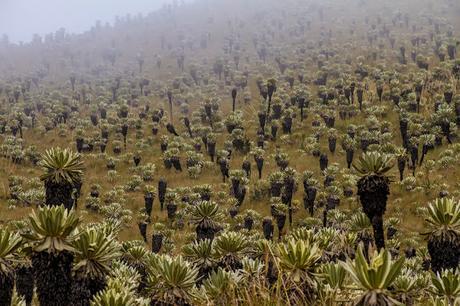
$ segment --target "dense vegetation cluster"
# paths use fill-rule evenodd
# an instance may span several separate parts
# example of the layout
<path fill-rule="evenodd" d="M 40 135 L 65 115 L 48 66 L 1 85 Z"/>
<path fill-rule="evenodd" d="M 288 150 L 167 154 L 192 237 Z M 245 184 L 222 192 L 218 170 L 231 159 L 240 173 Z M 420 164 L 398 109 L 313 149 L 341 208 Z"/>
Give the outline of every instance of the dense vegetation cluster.
<path fill-rule="evenodd" d="M 98 23 L 84 34 L 69 34 L 63 29 L 43 37 L 36 35 L 30 43 L 11 44 L 6 36 L 0 42 L 0 223 L 0 306 L 19 305 L 63 306 L 68 305 L 427 305 L 460 305 L 460 145 L 458 131 L 460 124 L 460 40 L 460 2 L 452 0 L 324 0 L 198 0 L 191 3 L 170 5 L 149 14 L 117 18 L 113 25 Z"/>

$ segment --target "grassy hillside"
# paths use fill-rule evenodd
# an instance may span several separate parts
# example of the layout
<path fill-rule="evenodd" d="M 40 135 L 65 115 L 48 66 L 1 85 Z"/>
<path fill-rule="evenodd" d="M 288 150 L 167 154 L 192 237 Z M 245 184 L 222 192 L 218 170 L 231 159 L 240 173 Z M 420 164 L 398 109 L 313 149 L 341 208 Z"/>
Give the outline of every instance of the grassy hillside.
<path fill-rule="evenodd" d="M 29 277 L 36 276 L 34 303 L 47 304 L 46 290 L 70 290 L 71 294 L 55 299 L 62 305 L 87 305 L 97 292 L 89 292 L 85 300 L 79 296 L 88 285 L 88 261 L 78 236 L 46 233 L 34 239 L 27 233 L 38 231 L 27 217 L 33 211 L 40 211 L 45 219 L 54 197 L 69 200 L 81 222 L 79 236 L 112 241 L 110 259 L 95 258 L 106 264 L 93 279 L 101 282 L 100 294 L 90 305 L 100 305 L 114 293 L 127 297 L 120 305 L 220 305 L 227 304 L 392 305 L 396 300 L 407 305 L 455 305 L 459 290 L 450 295 L 437 287 L 435 272 L 457 268 L 460 254 L 459 218 L 460 148 L 457 129 L 460 122 L 458 39 L 460 7 L 455 1 L 324 1 L 219 1 L 198 1 L 174 6 L 139 17 L 124 17 L 111 26 L 96 26 L 86 33 L 75 35 L 59 32 L 23 46 L 1 42 L 0 46 L 0 230 L 22 234 L 21 246 L 10 252 L 30 262 Z M 71 149 L 85 168 L 76 180 L 40 181 L 41 174 L 64 175 L 70 170 L 56 166 L 44 168 L 43 155 L 49 148 Z M 355 279 L 352 264 L 366 266 L 364 258 L 377 270 L 385 260 L 397 276 L 381 286 Z M 42 286 L 38 277 L 66 277 L 62 271 L 40 271 L 43 252 L 56 255 L 59 260 L 71 255 L 69 281 Z M 59 237 L 73 247 L 71 251 L 39 246 L 48 237 Z M 180 269 L 190 280 L 170 277 L 168 267 Z M 26 264 L 8 265 L 7 281 Z M 144 196 L 150 192 L 155 197 L 150 217 Z M 160 207 L 160 183 L 167 182 L 163 211 Z M 386 243 L 379 256 L 371 254 L 379 248 L 379 234 Z M 262 175 L 258 177 L 256 157 L 263 159 Z M 390 167 L 376 166 L 375 157 L 385 160 Z M 227 160 L 228 177 L 224 178 L 223 160 Z M 457 270 L 446 278 L 460 280 Z M 252 171 L 248 176 L 243 169 L 249 163 Z M 232 111 L 232 93 L 236 93 L 235 107 Z M 347 168 L 347 153 L 354 155 Z M 382 190 L 389 186 L 388 200 Z M 362 174 L 354 168 L 364 164 Z M 127 283 L 114 284 L 118 277 Z M 317 197 L 308 194 L 314 188 Z"/>

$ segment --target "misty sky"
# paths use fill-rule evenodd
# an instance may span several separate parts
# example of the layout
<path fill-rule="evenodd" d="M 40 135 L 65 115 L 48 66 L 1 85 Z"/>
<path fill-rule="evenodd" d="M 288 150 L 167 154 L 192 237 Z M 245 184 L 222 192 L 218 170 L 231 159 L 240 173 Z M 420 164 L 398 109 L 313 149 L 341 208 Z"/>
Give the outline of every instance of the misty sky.
<path fill-rule="evenodd" d="M 100 20 L 104 23 L 107 21 L 112 23 L 116 15 L 123 16 L 128 13 L 135 14 L 142 12 L 149 12 L 161 7 L 163 3 L 172 2 L 172 0 L 0 0 L 0 36 L 7 33 L 11 42 L 30 41 L 34 32 L 41 35 L 55 31 L 62 27 L 66 28 L 67 32 L 78 33 L 85 31 L 95 24 L 96 20 Z"/>

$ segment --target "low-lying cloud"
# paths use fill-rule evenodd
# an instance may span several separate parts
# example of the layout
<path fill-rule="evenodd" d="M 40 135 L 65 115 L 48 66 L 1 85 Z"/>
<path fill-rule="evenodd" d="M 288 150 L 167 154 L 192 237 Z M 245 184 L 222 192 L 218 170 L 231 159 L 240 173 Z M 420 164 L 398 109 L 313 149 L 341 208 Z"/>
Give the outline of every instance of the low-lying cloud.
<path fill-rule="evenodd" d="M 32 38 L 33 34 L 37 34 L 41 35 L 54 32 L 63 26 L 68 32 L 79 33 L 88 30 L 98 20 L 104 22 L 112 22 L 116 16 L 124 16 L 128 14 L 148 13 L 159 8 L 165 3 L 172 2 L 172 0 L 0 0 L 0 35 L 7 34 L 11 42 L 29 42 Z"/>

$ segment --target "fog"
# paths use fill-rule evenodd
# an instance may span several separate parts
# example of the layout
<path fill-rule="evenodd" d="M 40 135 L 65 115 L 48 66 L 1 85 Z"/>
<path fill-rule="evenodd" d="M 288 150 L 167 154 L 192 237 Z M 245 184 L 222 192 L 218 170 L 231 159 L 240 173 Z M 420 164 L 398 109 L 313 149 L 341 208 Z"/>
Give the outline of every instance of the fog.
<path fill-rule="evenodd" d="M 0 306 L 209 305 L 308 305 L 407 305 L 460 306 L 460 0 L 0 0 Z"/>
<path fill-rule="evenodd" d="M 11 42 L 29 42 L 32 38 L 33 34 L 37 34 L 41 35 L 55 31 L 64 26 L 67 32 L 76 33 L 80 33 L 90 28 L 98 20 L 104 22 L 112 22 L 116 16 L 124 16 L 128 14 L 148 13 L 161 7 L 163 4 L 172 2 L 172 0 L 59 0 L 0 0 L 0 36 L 4 34 L 8 35 Z"/>

